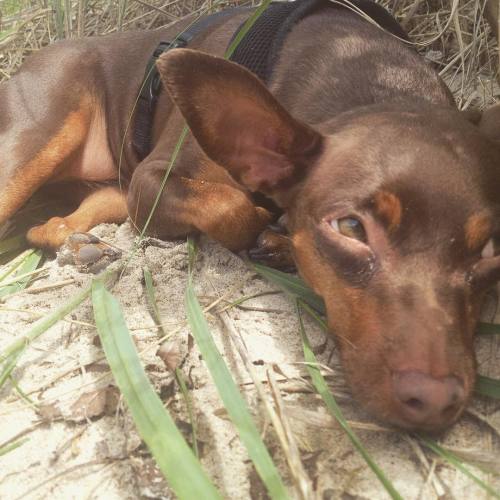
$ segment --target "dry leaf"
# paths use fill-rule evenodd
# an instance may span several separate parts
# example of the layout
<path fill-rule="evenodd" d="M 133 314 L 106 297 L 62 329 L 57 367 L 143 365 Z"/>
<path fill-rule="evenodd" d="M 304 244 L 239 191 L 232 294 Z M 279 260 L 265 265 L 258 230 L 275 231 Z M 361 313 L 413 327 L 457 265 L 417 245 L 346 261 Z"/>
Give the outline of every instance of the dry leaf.
<path fill-rule="evenodd" d="M 177 343 L 170 341 L 168 341 L 163 343 L 157 351 L 157 355 L 161 358 L 165 365 L 168 370 L 172 372 L 178 367 L 181 360 L 181 355 L 179 347 Z"/>
<path fill-rule="evenodd" d="M 82 394 L 72 405 L 70 409 L 71 413 L 64 419 L 77 422 L 92 418 L 99 417 L 103 415 L 110 415 L 115 412 L 119 399 L 119 392 L 117 388 L 113 386 L 108 386 L 98 390 Z"/>

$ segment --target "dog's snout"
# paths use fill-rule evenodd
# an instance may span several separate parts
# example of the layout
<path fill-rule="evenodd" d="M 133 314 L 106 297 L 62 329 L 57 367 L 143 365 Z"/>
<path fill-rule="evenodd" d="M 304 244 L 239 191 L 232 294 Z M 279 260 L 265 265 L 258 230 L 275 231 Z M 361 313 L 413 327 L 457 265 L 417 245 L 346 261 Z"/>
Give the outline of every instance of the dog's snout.
<path fill-rule="evenodd" d="M 464 406 L 466 395 L 463 383 L 458 377 L 452 376 L 436 378 L 419 371 L 402 371 L 393 374 L 393 388 L 395 397 L 400 406 L 400 415 L 409 427 L 424 428 L 438 428 L 443 427 L 452 422 L 458 415 Z"/>

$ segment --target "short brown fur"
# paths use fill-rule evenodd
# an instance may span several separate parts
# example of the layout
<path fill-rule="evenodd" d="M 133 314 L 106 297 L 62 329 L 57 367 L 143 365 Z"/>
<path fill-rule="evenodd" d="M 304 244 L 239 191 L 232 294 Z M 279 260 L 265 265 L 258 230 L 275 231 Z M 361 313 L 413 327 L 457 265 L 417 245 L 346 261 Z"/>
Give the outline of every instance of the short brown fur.
<path fill-rule="evenodd" d="M 184 49 L 172 50 L 160 57 L 157 65 L 165 87 L 156 105 L 150 154 L 140 162 L 132 146 L 129 117 L 142 81 L 145 64 L 160 40 L 172 40 L 191 20 L 164 30 L 122 34 L 56 44 L 28 59 L 18 75 L 0 87 L 0 224 L 13 214 L 42 183 L 68 181 L 93 185 L 74 213 L 32 229 L 27 236 L 34 245 L 56 249 L 73 231 L 87 231 L 100 222 L 121 222 L 129 214 L 140 231 L 149 220 L 148 234 L 171 240 L 202 232 L 234 251 L 246 250 L 272 264 L 289 263 L 290 254 L 303 278 L 325 301 L 329 326 L 338 339 L 343 365 L 355 396 L 377 417 L 404 428 L 437 431 L 455 422 L 469 402 L 475 382 L 474 333 L 484 292 L 500 278 L 500 255 L 481 257 L 480 247 L 500 234 L 498 215 L 500 211 L 500 107 L 481 113 L 460 114 L 439 74 L 408 45 L 354 13 L 325 1 L 317 10 L 296 24 L 287 36 L 267 87 L 248 71 L 221 58 L 232 36 L 249 13 L 237 12 L 214 24 Z M 151 218 L 151 212 L 185 119 L 191 129 Z M 284 212 L 288 234 L 275 234 L 267 225 Z M 339 228 L 351 224 L 348 236 Z M 115 184 L 120 173 L 121 189 Z"/>

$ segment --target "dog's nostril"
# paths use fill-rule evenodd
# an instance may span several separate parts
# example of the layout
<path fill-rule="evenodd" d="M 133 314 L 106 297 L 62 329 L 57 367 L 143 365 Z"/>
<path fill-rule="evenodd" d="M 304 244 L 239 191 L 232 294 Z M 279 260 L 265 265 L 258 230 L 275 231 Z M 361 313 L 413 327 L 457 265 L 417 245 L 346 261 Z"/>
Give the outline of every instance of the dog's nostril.
<path fill-rule="evenodd" d="M 419 410 L 423 409 L 424 405 L 424 403 L 420 400 L 416 398 L 411 398 L 405 401 L 403 403 L 414 410 Z"/>
<path fill-rule="evenodd" d="M 393 373 L 393 384 L 394 396 L 400 403 L 401 416 L 410 424 L 414 426 L 429 425 L 441 425 L 453 419 L 457 414 L 465 400 L 465 392 L 462 381 L 456 377 L 452 376 L 441 378 L 436 378 L 418 371 L 403 371 Z"/>

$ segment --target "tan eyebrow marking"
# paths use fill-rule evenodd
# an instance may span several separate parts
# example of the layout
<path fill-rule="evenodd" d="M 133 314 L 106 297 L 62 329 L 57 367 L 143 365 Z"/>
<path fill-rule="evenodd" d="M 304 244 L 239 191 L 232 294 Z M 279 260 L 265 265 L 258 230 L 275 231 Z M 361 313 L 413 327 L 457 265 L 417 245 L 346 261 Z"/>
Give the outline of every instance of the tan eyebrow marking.
<path fill-rule="evenodd" d="M 466 247 L 471 251 L 478 250 L 486 241 L 490 235 L 491 227 L 491 220 L 489 215 L 486 211 L 482 211 L 469 216 L 464 226 Z"/>
<path fill-rule="evenodd" d="M 376 213 L 387 223 L 389 232 L 392 232 L 400 226 L 402 215 L 402 207 L 400 199 L 395 194 L 388 191 L 378 191 L 374 197 L 374 204 Z"/>

